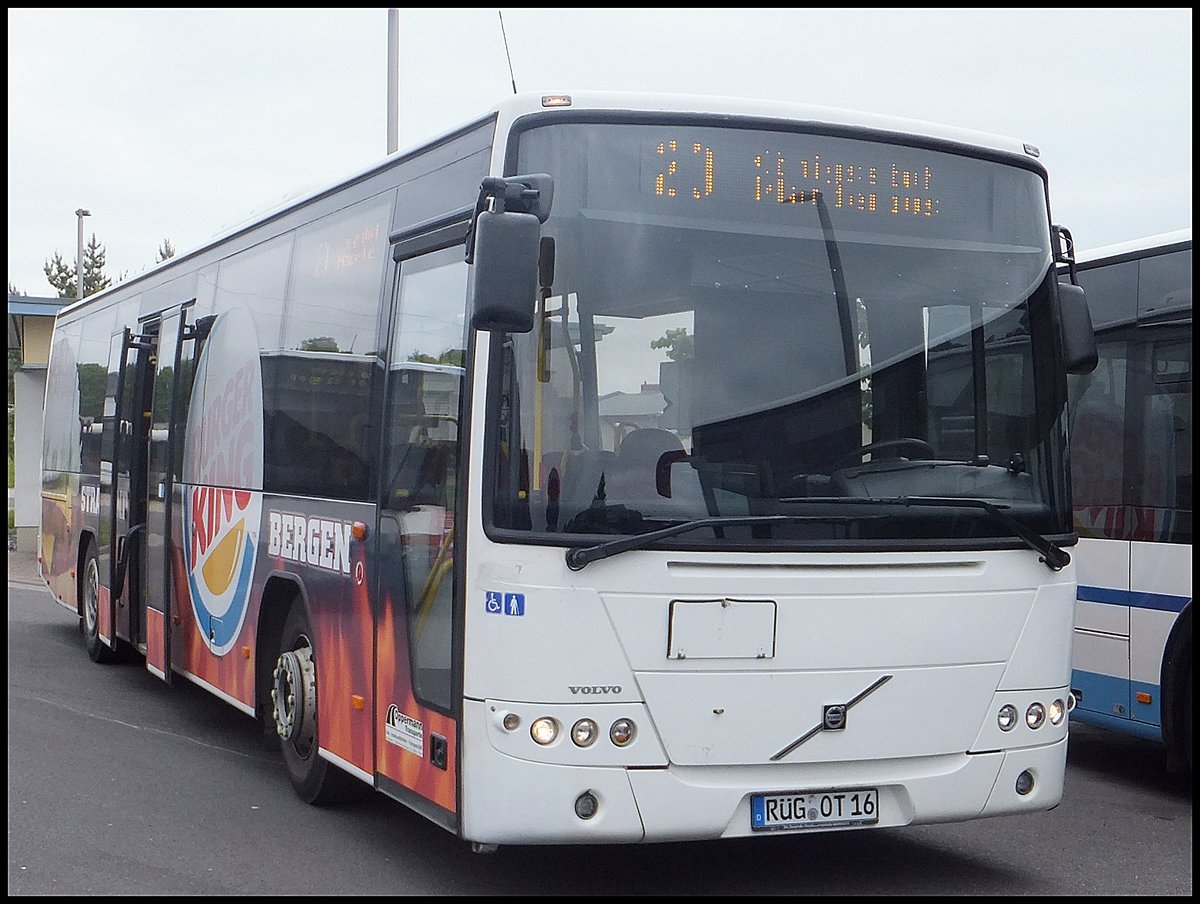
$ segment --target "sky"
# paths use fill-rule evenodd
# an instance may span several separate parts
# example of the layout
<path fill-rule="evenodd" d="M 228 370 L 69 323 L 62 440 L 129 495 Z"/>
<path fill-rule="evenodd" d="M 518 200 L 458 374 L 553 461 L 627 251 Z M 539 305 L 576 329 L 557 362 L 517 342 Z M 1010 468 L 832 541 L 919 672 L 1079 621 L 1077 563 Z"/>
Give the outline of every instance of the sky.
<path fill-rule="evenodd" d="M 513 90 L 548 93 L 594 90 L 636 90 L 764 98 L 888 114 L 1005 135 L 1036 145 L 1049 172 L 1052 220 L 1070 229 L 1081 251 L 1192 226 L 1192 9 L 671 9 L 401 8 L 399 16 L 399 147 L 409 148 L 479 116 Z M 42 267 L 56 254 L 74 263 L 78 207 L 91 210 L 84 229 L 105 248 L 109 277 L 134 276 L 152 267 L 165 239 L 181 254 L 286 199 L 341 181 L 387 155 L 388 9 L 8 9 L 8 281 L 30 296 L 54 296 Z"/>

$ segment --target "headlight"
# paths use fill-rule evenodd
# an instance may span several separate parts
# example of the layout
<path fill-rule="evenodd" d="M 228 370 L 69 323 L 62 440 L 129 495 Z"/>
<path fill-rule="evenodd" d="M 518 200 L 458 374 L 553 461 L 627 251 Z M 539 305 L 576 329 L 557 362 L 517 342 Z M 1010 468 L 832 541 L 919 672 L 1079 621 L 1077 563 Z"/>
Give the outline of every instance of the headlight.
<path fill-rule="evenodd" d="M 1028 708 L 1025 717 L 1026 722 L 1029 728 L 1033 729 L 1037 729 L 1044 723 L 1046 715 L 1045 707 L 1039 703 L 1033 703 Z"/>
<path fill-rule="evenodd" d="M 598 735 L 598 726 L 593 720 L 584 718 L 576 722 L 572 728 L 571 734 L 571 738 L 574 744 L 579 747 L 588 747 L 593 743 Z"/>
<path fill-rule="evenodd" d="M 1017 717 L 1017 711 L 1015 707 L 1010 704 L 1003 705 L 998 713 L 997 719 L 999 727 L 1004 731 L 1010 731 L 1015 725 Z"/>
<path fill-rule="evenodd" d="M 541 745 L 545 746 L 552 743 L 557 739 L 559 731 L 559 726 L 556 720 L 550 717 L 542 717 L 535 720 L 531 725 L 530 732 L 534 741 Z"/>
<path fill-rule="evenodd" d="M 1051 724 L 1056 726 L 1062 723 L 1067 711 L 1067 707 L 1062 699 L 1056 699 L 1050 704 L 1048 713 Z"/>
<path fill-rule="evenodd" d="M 636 733 L 636 729 L 632 720 L 622 718 L 613 723 L 610 729 L 610 739 L 616 745 L 622 747 L 627 746 L 633 739 Z"/>

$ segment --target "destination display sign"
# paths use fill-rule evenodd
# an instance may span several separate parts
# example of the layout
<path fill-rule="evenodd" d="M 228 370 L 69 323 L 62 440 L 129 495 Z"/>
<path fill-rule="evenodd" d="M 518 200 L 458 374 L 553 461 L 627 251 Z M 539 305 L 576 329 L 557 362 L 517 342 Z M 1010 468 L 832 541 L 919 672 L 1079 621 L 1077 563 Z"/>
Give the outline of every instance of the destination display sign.
<path fill-rule="evenodd" d="M 639 140 L 638 155 L 640 210 L 685 217 L 711 217 L 723 220 L 819 226 L 823 216 L 829 224 L 873 231 L 996 241 L 1016 241 L 1036 215 L 1036 205 L 1044 206 L 1037 176 L 1033 172 L 982 159 L 901 145 L 831 136 L 735 129 L 650 129 L 657 135 Z"/>

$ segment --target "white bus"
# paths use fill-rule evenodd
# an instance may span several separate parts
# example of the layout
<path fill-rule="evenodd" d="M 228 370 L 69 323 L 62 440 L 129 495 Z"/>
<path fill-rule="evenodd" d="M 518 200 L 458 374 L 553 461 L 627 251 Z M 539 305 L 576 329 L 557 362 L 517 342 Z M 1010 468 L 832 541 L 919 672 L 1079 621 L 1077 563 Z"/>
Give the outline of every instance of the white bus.
<path fill-rule="evenodd" d="M 1078 704 L 1075 719 L 1164 743 L 1171 770 L 1191 770 L 1192 734 L 1192 241 L 1189 229 L 1101 248 L 1078 256 L 1077 277 L 1086 294 L 1097 336 L 1099 364 L 1093 373 L 1070 378 L 1072 480 L 1079 581 L 1072 684 Z"/>
<path fill-rule="evenodd" d="M 1066 435 L 1067 374 L 1094 365 L 1095 344 L 1081 291 L 1057 282 L 1070 235 L 1051 224 L 1046 172 L 1029 143 L 879 116 L 750 100 L 607 95 L 514 96 L 476 120 L 63 310 L 57 324 L 48 379 L 41 568 L 58 601 L 79 614 L 91 658 L 137 655 L 162 680 L 191 680 L 258 719 L 302 798 L 320 804 L 356 782 L 396 798 L 483 851 L 502 844 L 656 842 L 934 823 L 1052 809 L 1063 795 L 1075 581 Z"/>

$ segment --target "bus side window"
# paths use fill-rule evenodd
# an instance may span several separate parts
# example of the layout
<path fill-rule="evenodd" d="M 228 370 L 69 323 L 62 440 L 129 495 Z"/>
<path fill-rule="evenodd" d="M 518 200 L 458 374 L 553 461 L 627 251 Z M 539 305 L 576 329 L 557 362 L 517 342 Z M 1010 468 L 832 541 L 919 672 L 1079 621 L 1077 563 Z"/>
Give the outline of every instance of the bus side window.
<path fill-rule="evenodd" d="M 1182 543 L 1190 543 L 1192 498 L 1191 485 L 1191 342 L 1185 338 L 1164 338 L 1144 344 L 1148 374 L 1139 384 L 1146 391 L 1138 393 L 1143 427 L 1139 438 L 1141 461 L 1128 477 L 1138 507 L 1134 539 Z"/>
<path fill-rule="evenodd" d="M 1072 379 L 1070 428 L 1072 491 L 1076 526 L 1082 536 L 1116 539 L 1124 539 L 1124 466 L 1125 406 L 1128 342 L 1119 340 L 1098 343 L 1099 363 L 1094 373 Z"/>

